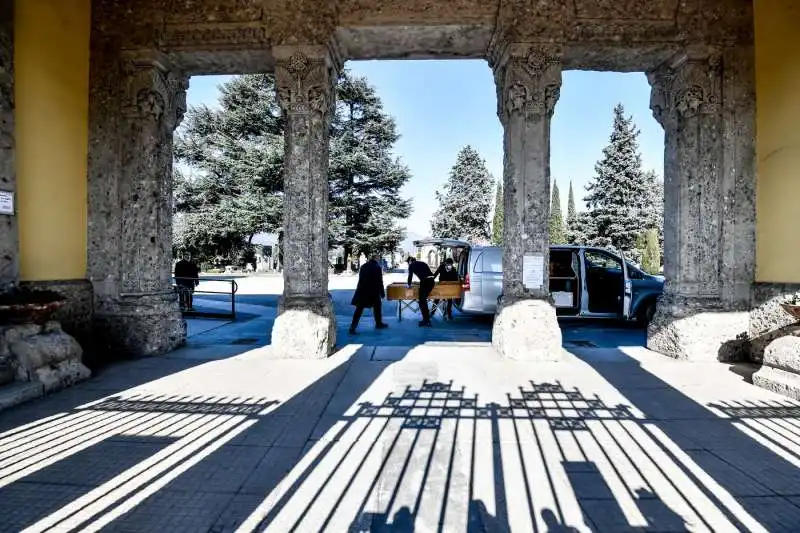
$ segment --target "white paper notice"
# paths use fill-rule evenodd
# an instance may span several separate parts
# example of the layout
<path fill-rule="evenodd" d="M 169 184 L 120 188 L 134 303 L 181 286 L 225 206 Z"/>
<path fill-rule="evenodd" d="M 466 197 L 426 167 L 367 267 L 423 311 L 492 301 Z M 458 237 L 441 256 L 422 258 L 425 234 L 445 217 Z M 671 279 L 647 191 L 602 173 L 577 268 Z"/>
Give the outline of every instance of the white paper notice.
<path fill-rule="evenodd" d="M 0 214 L 10 215 L 14 215 L 14 193 L 9 191 L 0 191 Z"/>
<path fill-rule="evenodd" d="M 543 285 L 544 273 L 544 259 L 543 254 L 526 254 L 523 259 L 523 284 L 525 288 L 532 289 L 541 289 Z"/>

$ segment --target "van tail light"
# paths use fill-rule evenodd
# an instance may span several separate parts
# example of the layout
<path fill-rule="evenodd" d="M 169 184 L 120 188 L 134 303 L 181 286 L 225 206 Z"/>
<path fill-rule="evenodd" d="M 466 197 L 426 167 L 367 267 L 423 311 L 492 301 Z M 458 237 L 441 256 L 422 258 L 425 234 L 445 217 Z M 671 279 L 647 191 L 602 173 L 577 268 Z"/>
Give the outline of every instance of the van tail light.
<path fill-rule="evenodd" d="M 466 274 L 463 285 L 462 286 L 463 290 L 466 292 L 470 291 L 470 278 L 469 274 Z"/>

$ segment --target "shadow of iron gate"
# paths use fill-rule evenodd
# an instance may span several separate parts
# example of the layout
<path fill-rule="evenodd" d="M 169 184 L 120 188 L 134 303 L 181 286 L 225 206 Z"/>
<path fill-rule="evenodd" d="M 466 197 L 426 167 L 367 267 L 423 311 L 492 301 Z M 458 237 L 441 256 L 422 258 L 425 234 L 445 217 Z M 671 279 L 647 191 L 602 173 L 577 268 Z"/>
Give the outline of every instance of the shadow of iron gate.
<path fill-rule="evenodd" d="M 235 279 L 221 278 L 203 277 L 198 280 L 187 278 L 179 278 L 173 277 L 173 288 L 178 293 L 182 316 L 188 317 L 227 318 L 236 319 L 236 304 L 235 300 L 238 289 L 238 285 Z M 216 310 L 197 310 L 191 305 L 186 306 L 186 302 L 191 302 L 195 294 L 224 295 L 230 295 L 230 311 Z M 205 284 L 216 283 L 230 287 L 223 290 L 198 289 L 204 282 Z"/>

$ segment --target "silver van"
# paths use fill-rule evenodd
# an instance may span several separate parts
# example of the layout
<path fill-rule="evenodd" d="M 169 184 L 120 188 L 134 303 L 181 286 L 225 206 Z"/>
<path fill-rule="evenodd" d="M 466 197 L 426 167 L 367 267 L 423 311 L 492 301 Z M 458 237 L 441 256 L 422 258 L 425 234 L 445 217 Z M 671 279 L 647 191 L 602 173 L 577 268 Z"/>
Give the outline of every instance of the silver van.
<path fill-rule="evenodd" d="M 558 315 L 567 317 L 610 318 L 634 320 L 646 325 L 655 313 L 657 297 L 663 292 L 664 278 L 646 273 L 615 253 L 601 248 L 584 246 L 552 245 L 550 249 L 550 278 L 549 287 Z M 462 298 L 454 303 L 463 314 L 490 315 L 495 314 L 502 294 L 502 248 L 495 246 L 474 246 L 464 241 L 449 239 L 427 239 L 414 242 L 415 246 L 433 245 L 446 249 L 457 263 L 462 283 Z"/>

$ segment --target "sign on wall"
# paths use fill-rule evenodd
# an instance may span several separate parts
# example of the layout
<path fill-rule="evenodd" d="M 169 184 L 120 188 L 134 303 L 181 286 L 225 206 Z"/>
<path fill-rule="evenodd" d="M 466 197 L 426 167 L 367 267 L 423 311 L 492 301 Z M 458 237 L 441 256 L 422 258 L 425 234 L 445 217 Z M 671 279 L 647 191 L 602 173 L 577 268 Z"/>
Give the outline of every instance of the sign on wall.
<path fill-rule="evenodd" d="M 4 191 L 0 190 L 0 214 L 5 215 L 14 215 L 14 192 L 8 191 Z"/>
<path fill-rule="evenodd" d="M 541 289 L 543 285 L 544 275 L 544 255 L 540 253 L 536 253 L 534 254 L 526 254 L 523 258 L 523 284 L 525 288 L 532 289 Z"/>

